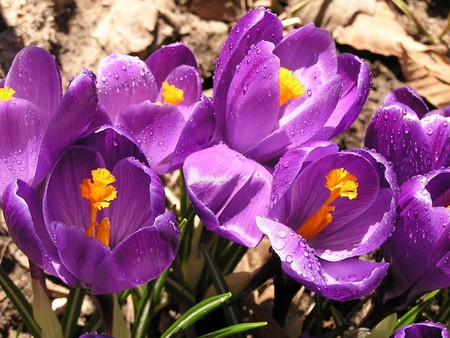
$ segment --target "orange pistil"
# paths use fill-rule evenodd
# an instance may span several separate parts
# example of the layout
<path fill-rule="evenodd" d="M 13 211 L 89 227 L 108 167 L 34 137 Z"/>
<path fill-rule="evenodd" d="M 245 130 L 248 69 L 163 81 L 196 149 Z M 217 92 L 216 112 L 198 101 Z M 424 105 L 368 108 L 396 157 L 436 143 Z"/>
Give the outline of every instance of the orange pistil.
<path fill-rule="evenodd" d="M 302 224 L 297 231 L 298 234 L 308 240 L 310 239 L 319 233 L 328 225 L 332 222 L 332 214 L 335 210 L 335 206 L 330 205 L 339 197 L 346 197 L 351 200 L 357 197 L 358 182 L 356 177 L 343 168 L 331 170 L 326 176 L 326 182 L 325 187 L 330 190 L 330 195 L 321 207 Z"/>
<path fill-rule="evenodd" d="M 14 96 L 15 92 L 16 91 L 11 88 L 7 87 L 3 87 L 5 88 L 0 88 L 0 100 L 3 101 L 8 101 Z"/>
<path fill-rule="evenodd" d="M 86 231 L 87 236 L 96 238 L 105 245 L 108 246 L 110 241 L 110 224 L 107 218 L 102 219 L 99 224 L 96 219 L 97 217 L 97 212 L 102 209 L 109 207 L 111 201 L 117 197 L 117 190 L 109 184 L 115 183 L 115 178 L 106 168 L 100 168 L 91 171 L 92 179 L 84 179 L 80 185 L 81 192 L 81 196 L 89 201 L 90 205 L 90 221 Z"/>
<path fill-rule="evenodd" d="M 302 96 L 303 96 L 305 90 L 301 82 L 297 79 L 295 74 L 291 71 L 283 67 L 280 67 L 279 79 L 280 93 L 280 107 L 288 101 Z"/>
<path fill-rule="evenodd" d="M 178 88 L 174 85 L 170 85 L 168 82 L 164 81 L 162 84 L 163 89 L 161 94 L 163 98 L 163 103 L 169 104 L 176 105 L 184 100 L 184 92 L 182 89 Z"/>

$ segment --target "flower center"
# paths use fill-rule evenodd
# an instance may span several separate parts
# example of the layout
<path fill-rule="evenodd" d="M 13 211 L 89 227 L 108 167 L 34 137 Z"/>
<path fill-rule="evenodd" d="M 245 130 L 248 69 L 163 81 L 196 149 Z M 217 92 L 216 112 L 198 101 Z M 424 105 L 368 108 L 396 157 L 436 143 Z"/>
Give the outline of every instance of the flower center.
<path fill-rule="evenodd" d="M 173 85 L 171 85 L 167 82 L 165 80 L 162 84 L 162 91 L 163 103 L 169 104 L 176 105 L 184 100 L 184 91 L 181 89 Z"/>
<path fill-rule="evenodd" d="M 283 67 L 280 67 L 279 79 L 280 93 L 280 107 L 288 101 L 302 96 L 305 90 L 301 82 L 298 80 L 293 72 Z"/>
<path fill-rule="evenodd" d="M 308 240 L 310 239 L 319 233 L 328 225 L 332 222 L 332 214 L 335 210 L 335 206 L 330 205 L 339 197 L 346 197 L 351 200 L 357 197 L 358 182 L 356 177 L 343 168 L 331 170 L 326 176 L 326 182 L 325 187 L 330 190 L 330 195 L 321 207 L 302 224 L 297 231 L 298 234 Z"/>
<path fill-rule="evenodd" d="M 0 88 L 0 100 L 5 101 L 9 101 L 13 96 L 15 94 L 15 90 L 12 90 L 14 89 L 7 87 L 3 87 L 5 88 Z"/>
<path fill-rule="evenodd" d="M 91 171 L 92 179 L 84 179 L 80 185 L 81 192 L 81 196 L 89 201 L 90 205 L 90 221 L 86 231 L 87 236 L 96 238 L 106 246 L 109 246 L 110 238 L 110 221 L 106 218 L 102 219 L 99 224 L 96 219 L 98 210 L 109 207 L 111 201 L 117 197 L 117 192 L 115 188 L 109 184 L 115 182 L 115 178 L 106 168 L 99 168 Z"/>

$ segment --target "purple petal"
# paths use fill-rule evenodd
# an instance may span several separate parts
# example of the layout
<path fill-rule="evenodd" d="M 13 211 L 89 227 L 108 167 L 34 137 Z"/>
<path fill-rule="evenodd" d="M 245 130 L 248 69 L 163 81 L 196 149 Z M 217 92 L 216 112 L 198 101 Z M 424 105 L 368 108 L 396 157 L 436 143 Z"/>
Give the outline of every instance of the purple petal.
<path fill-rule="evenodd" d="M 92 178 L 91 171 L 98 168 L 105 168 L 105 165 L 100 155 L 95 151 L 86 147 L 76 146 L 64 154 L 64 155 L 58 162 L 49 177 L 46 187 L 43 203 L 44 218 L 48 227 L 54 221 L 70 225 L 75 225 L 83 229 L 89 225 L 90 213 L 89 202 L 81 196 L 79 184 L 85 179 Z M 112 200 L 111 206 L 115 203 Z M 53 231 L 50 227 L 48 231 Z"/>
<path fill-rule="evenodd" d="M 53 230 L 54 239 L 62 262 L 67 269 L 75 276 L 79 279 L 82 284 L 92 284 L 94 281 L 94 275 L 99 264 L 108 256 L 110 249 L 101 243 L 98 239 L 87 236 L 83 228 L 76 226 L 68 225 L 58 222 L 54 222 L 51 226 Z"/>
<path fill-rule="evenodd" d="M 194 55 L 190 49 L 185 45 L 181 43 L 172 43 L 174 44 L 165 45 L 154 52 L 144 61 L 154 76 L 158 88 L 162 87 L 162 82 L 165 81 L 171 72 L 178 67 L 183 65 L 193 67 L 196 73 L 199 72 L 197 63 Z"/>
<path fill-rule="evenodd" d="M 273 180 L 271 196 L 271 200 L 272 204 L 276 204 L 289 188 L 291 184 L 288 182 L 293 182 L 302 169 L 306 167 L 311 163 L 322 157 L 333 153 L 337 153 L 338 147 L 335 143 L 327 142 L 313 141 L 298 147 L 295 147 L 287 151 L 280 160 L 275 167 L 275 170 L 273 174 Z M 279 218 L 279 216 L 275 216 L 274 217 Z"/>
<path fill-rule="evenodd" d="M 10 101 L 0 101 L 0 195 L 2 194 L 7 185 L 15 179 L 21 179 L 29 183 L 33 180 L 36 173 L 37 160 L 41 146 L 42 138 L 46 122 L 42 118 L 41 113 L 35 105 L 25 100 L 12 98 Z"/>
<path fill-rule="evenodd" d="M 264 40 L 275 44 L 281 40 L 283 28 L 279 19 L 271 12 L 262 8 L 260 8 L 249 12 L 240 19 L 232 30 L 230 34 L 222 48 L 220 56 L 216 63 L 216 68 L 214 74 L 214 95 L 213 102 L 218 121 L 217 124 L 218 128 L 216 138 L 221 139 L 223 138 L 222 134 L 226 119 L 225 115 L 228 91 L 230 85 L 238 66 L 247 54 L 252 46 Z"/>
<path fill-rule="evenodd" d="M 126 158 L 119 162 L 114 168 L 112 172 L 116 179 L 114 186 L 117 191 L 117 197 L 108 209 L 108 214 L 111 225 L 111 230 L 110 247 L 114 248 L 128 236 L 142 228 L 153 224 L 156 217 L 164 212 L 164 191 L 159 177 L 150 169 L 138 161 L 131 158 Z"/>
<path fill-rule="evenodd" d="M 103 262 L 97 269 L 92 288 L 93 294 L 100 294 L 116 292 L 145 283 L 159 276 L 163 271 L 167 269 L 172 262 L 178 249 L 179 241 L 179 231 L 176 222 L 175 216 L 171 211 L 157 217 L 154 224 L 139 230 L 120 243 Z"/>
<path fill-rule="evenodd" d="M 200 100 L 202 93 L 201 79 L 198 70 L 190 66 L 183 65 L 174 69 L 168 76 L 166 80 L 170 85 L 174 85 L 175 87 L 183 90 L 183 101 L 179 102 L 176 106 L 183 115 L 186 120 L 188 119 L 193 105 L 194 105 Z M 163 102 L 161 90 L 157 100 L 159 102 Z"/>
<path fill-rule="evenodd" d="M 123 113 L 119 115 L 116 122 L 119 128 L 127 131 L 133 136 L 147 158 L 151 168 L 161 175 L 166 173 L 170 166 L 171 158 L 176 146 L 185 123 L 185 121 L 182 115 L 175 106 L 169 104 L 159 105 L 152 104 L 148 100 L 139 104 L 129 106 Z"/>
<path fill-rule="evenodd" d="M 172 158 L 170 171 L 180 168 L 183 164 L 187 156 L 195 152 L 205 148 L 211 145 L 211 139 L 214 131 L 215 123 L 215 117 L 211 101 L 208 97 L 202 96 L 201 100 L 193 107 L 190 118 L 187 121 L 180 135 L 179 140 Z"/>
<path fill-rule="evenodd" d="M 50 119 L 56 110 L 62 95 L 61 74 L 58 66 L 54 58 L 46 50 L 32 45 L 21 50 L 16 56 L 7 75 L 5 83 L 5 87 L 9 87 L 16 91 L 14 97 L 30 101 L 36 105 L 43 113 L 46 118 Z"/>
<path fill-rule="evenodd" d="M 447 167 L 450 167 L 450 128 L 447 127 L 450 121 L 450 117 L 445 117 L 441 115 L 437 114 L 431 114 L 424 117 L 421 121 L 422 127 L 425 131 L 428 137 L 428 142 L 430 146 L 430 150 L 432 155 L 432 169 L 439 169 Z"/>
<path fill-rule="evenodd" d="M 338 66 L 336 52 L 335 44 L 329 32 L 324 29 L 317 28 L 312 24 L 308 24 L 293 31 L 284 37 L 282 41 L 275 47 L 274 54 L 278 56 L 282 67 L 286 68 L 292 71 L 296 71 L 296 75 L 305 82 L 305 87 L 316 86 L 321 82 L 326 83 L 336 75 Z"/>
<path fill-rule="evenodd" d="M 343 54 L 338 57 L 338 72 L 342 79 L 342 91 L 340 99 L 332 114 L 324 126 L 323 131 L 314 137 L 317 139 L 329 139 L 337 135 L 348 128 L 356 119 L 360 113 L 363 106 L 367 99 L 370 90 L 371 76 L 369 67 L 359 58 L 351 54 Z M 328 130 L 332 134 L 327 134 Z"/>
<path fill-rule="evenodd" d="M 96 113 L 97 109 L 97 97 L 95 85 L 95 76 L 85 69 L 81 74 L 72 81 L 66 93 L 60 103 L 54 117 L 50 120 L 48 129 L 43 140 L 42 149 L 39 158 L 37 171 L 33 186 L 37 186 L 41 181 L 49 172 L 63 152 L 75 143 L 88 129 L 92 120 Z"/>
<path fill-rule="evenodd" d="M 124 132 L 116 128 L 109 126 L 105 126 L 96 130 L 84 138 L 80 140 L 77 144 L 95 149 L 101 155 L 105 162 L 105 166 L 108 168 L 112 168 L 122 159 L 128 157 L 133 157 L 145 164 L 147 164 L 147 160 L 141 151 L 138 145 L 131 140 Z"/>
<path fill-rule="evenodd" d="M 425 322 L 423 323 L 414 323 L 410 325 L 401 328 L 394 333 L 391 337 L 394 338 L 424 337 L 435 338 L 449 338 L 450 334 L 449 329 L 444 325 L 440 323 Z"/>
<path fill-rule="evenodd" d="M 369 125 L 366 133 L 365 142 L 365 146 L 380 153 L 389 161 L 393 163 L 399 185 L 403 183 L 408 179 L 416 175 L 425 173 L 431 171 L 431 160 L 430 151 L 428 143 L 428 137 L 422 128 L 421 124 L 416 115 L 409 107 L 399 104 L 394 105 L 382 106 L 374 116 Z"/>
<path fill-rule="evenodd" d="M 265 41 L 261 41 L 253 48 L 249 52 L 239 65 L 240 69 L 234 76 L 231 82 L 228 93 L 226 113 L 226 143 L 232 148 L 242 153 L 245 152 L 259 141 L 272 132 L 276 124 L 278 118 L 279 102 L 279 85 L 278 81 L 279 69 L 279 61 L 277 57 L 272 54 L 273 44 Z"/>
<path fill-rule="evenodd" d="M 340 82 L 340 77 L 336 76 L 331 82 L 318 88 L 317 98 L 314 100 L 307 100 L 287 116 L 280 120 L 280 127 L 260 142 L 246 153 L 250 157 L 260 162 L 268 162 L 276 160 L 286 152 L 289 147 L 307 142 L 318 132 L 323 128 L 323 124 L 327 121 L 331 113 L 339 100 Z"/>
<path fill-rule="evenodd" d="M 108 57 L 102 59 L 99 64 L 98 89 L 98 94 L 100 103 L 108 113 L 114 123 L 117 115 L 124 110 L 127 106 L 148 100 L 155 101 L 158 92 L 154 77 L 144 62 L 135 57 L 113 53 Z"/>
<path fill-rule="evenodd" d="M 255 224 L 255 215 L 266 215 L 269 201 L 271 176 L 264 167 L 221 144 L 195 153 L 186 159 L 184 166 L 186 189 L 197 212 L 204 225 L 210 230 L 222 236 L 239 244 L 252 247 L 256 246 L 261 240 L 263 236 Z"/>
<path fill-rule="evenodd" d="M 384 101 L 384 105 L 389 105 L 393 104 L 394 105 L 398 103 L 402 104 L 408 107 L 416 114 L 419 119 L 421 119 L 429 112 L 428 108 L 426 104 L 418 93 L 411 89 L 407 87 L 401 87 L 403 88 L 398 88 L 389 93 L 386 97 Z"/>

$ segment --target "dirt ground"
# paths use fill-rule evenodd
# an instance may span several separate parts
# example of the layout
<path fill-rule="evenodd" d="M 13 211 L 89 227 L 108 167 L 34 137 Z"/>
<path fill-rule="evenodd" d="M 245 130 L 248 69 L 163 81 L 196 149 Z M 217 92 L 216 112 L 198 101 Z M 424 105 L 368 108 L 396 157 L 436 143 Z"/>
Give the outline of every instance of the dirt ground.
<path fill-rule="evenodd" d="M 348 131 L 335 139 L 342 148 L 361 147 L 366 125 L 388 92 L 394 88 L 405 85 L 417 86 L 416 72 L 411 71 L 411 62 L 420 59 L 415 53 L 429 53 L 438 54 L 445 66 L 450 68 L 448 47 L 450 40 L 448 32 L 433 42 L 415 22 L 412 17 L 399 10 L 388 0 L 363 1 L 365 8 L 353 1 L 325 0 L 310 0 L 311 7 L 301 7 L 308 1 L 292 0 L 161 0 L 0 0 L 0 79 L 5 76 L 16 53 L 25 46 L 34 44 L 45 48 L 53 54 L 61 66 L 64 85 L 84 67 L 96 72 L 99 59 L 113 52 L 135 55 L 144 59 L 162 45 L 181 40 L 195 52 L 203 77 L 203 86 L 207 93 L 211 93 L 215 60 L 230 28 L 248 9 L 261 6 L 270 7 L 284 20 L 287 31 L 311 21 L 330 30 L 336 39 L 339 51 L 354 53 L 365 59 L 372 69 L 373 83 L 370 95 L 361 115 Z M 25 293 L 27 297 L 31 297 L 27 260 L 10 240 L 6 227 L 2 222 L 0 226 L 0 259 L 2 267 Z M 447 25 L 450 5 L 449 0 L 409 0 L 408 4 L 414 16 L 432 36 L 439 37 Z M 398 40 L 384 46 L 381 39 L 371 43 L 353 35 L 358 29 L 357 25 L 364 15 L 376 17 L 376 11 L 368 5 L 380 6 L 384 6 L 384 15 L 394 21 Z M 440 67 L 439 75 L 418 60 L 417 66 L 435 81 L 425 87 L 421 93 L 432 106 L 450 104 L 448 68 Z M 3 292 L 0 288 L 0 336 L 11 336 L 20 323 L 20 318 Z M 49 288 L 54 298 L 64 297 L 68 290 L 52 282 Z M 437 82 L 441 87 L 439 97 L 432 93 L 427 96 L 430 87 L 436 88 Z M 368 20 L 364 25 L 368 28 L 363 37 L 374 37 Z M 258 265 L 247 257 L 246 267 L 250 270 Z M 83 310 L 84 315 L 92 314 L 92 305 L 87 304 Z M 379 25 L 380 30 L 384 29 L 389 34 L 390 25 Z M 404 52 L 395 49 L 400 42 Z M 342 10 L 343 2 L 349 4 Z M 446 96 L 441 96 L 446 89 Z"/>

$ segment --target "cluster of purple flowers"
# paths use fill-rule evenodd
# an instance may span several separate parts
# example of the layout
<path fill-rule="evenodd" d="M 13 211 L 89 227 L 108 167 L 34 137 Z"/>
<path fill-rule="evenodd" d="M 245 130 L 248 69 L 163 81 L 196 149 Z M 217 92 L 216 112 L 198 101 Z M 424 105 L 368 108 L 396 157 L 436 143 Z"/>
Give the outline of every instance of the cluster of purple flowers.
<path fill-rule="evenodd" d="M 359 114 L 370 91 L 370 70 L 362 60 L 351 54 L 338 55 L 330 33 L 310 24 L 282 36 L 283 28 L 277 17 L 267 10 L 259 9 L 246 14 L 232 30 L 216 63 L 213 99 L 203 96 L 199 69 L 191 51 L 182 44 L 171 44 L 153 53 L 145 62 L 130 56 L 114 54 L 101 60 L 97 75 L 85 70 L 73 80 L 63 96 L 59 68 L 48 52 L 36 47 L 27 47 L 18 54 L 0 90 L 0 189 L 4 214 L 12 238 L 33 263 L 72 286 L 88 287 L 95 294 L 111 293 L 142 284 L 158 276 L 171 264 L 177 253 L 180 236 L 174 212 L 165 212 L 163 187 L 158 176 L 183 167 L 187 192 L 198 215 L 206 228 L 238 244 L 255 248 L 266 235 L 286 274 L 320 295 L 337 300 L 350 300 L 369 294 L 389 275 L 383 289 L 385 300 L 401 297 L 404 305 L 427 291 L 450 286 L 450 141 L 450 109 L 430 111 L 416 93 L 404 88 L 392 92 L 370 123 L 365 142 L 367 148 L 341 151 L 330 139 L 349 127 Z M 376 262 L 358 259 L 380 246 L 386 261 Z"/>

